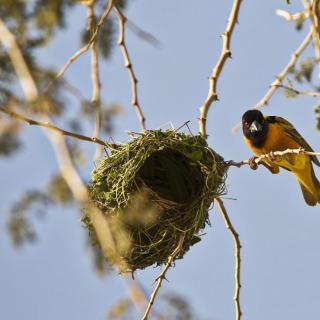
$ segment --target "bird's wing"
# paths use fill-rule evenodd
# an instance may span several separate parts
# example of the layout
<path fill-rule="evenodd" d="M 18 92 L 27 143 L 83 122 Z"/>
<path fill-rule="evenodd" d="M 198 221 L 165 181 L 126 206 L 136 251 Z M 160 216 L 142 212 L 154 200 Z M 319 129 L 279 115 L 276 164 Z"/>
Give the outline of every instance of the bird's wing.
<path fill-rule="evenodd" d="M 311 147 L 306 141 L 294 127 L 290 122 L 285 119 L 281 117 L 275 116 L 267 116 L 266 119 L 269 123 L 276 123 L 280 125 L 288 135 L 294 139 L 301 147 L 307 151 L 311 152 L 315 152 L 314 151 Z M 320 166 L 320 162 L 316 156 L 310 156 L 311 160 L 318 166 Z"/>

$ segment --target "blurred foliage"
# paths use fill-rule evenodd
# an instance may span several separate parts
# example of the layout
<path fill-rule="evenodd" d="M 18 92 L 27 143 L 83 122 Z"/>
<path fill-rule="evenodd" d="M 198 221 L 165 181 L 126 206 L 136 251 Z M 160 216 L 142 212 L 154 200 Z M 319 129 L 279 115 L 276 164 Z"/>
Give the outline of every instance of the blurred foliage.
<path fill-rule="evenodd" d="M 0 156 L 10 156 L 20 148 L 21 144 L 18 134 L 20 128 L 18 124 L 7 121 L 7 119 L 2 119 L 0 116 Z"/>
<path fill-rule="evenodd" d="M 39 214 L 43 214 L 44 207 L 49 204 L 50 198 L 44 193 L 40 191 L 27 191 L 12 208 L 11 212 L 11 216 L 8 225 L 8 229 L 14 246 L 18 247 L 27 242 L 32 242 L 36 239 L 36 234 L 32 226 L 29 218 L 27 212 L 31 207 Z"/>
<path fill-rule="evenodd" d="M 19 139 L 15 133 L 9 131 L 5 131 L 0 134 L 0 155 L 4 155 L 8 156 L 18 150 L 18 149 L 21 145 L 21 143 Z"/>
<path fill-rule="evenodd" d="M 73 197 L 71 191 L 65 181 L 62 177 L 60 174 L 53 176 L 53 177 L 47 186 L 46 191 L 47 194 L 50 198 L 52 203 L 64 205 L 71 203 L 73 201 Z"/>
<path fill-rule="evenodd" d="M 290 72 L 293 76 L 295 81 L 299 82 L 297 83 L 302 83 L 305 81 L 310 83 L 312 79 L 313 71 L 315 64 L 315 58 L 309 57 L 301 61 L 299 67 L 295 67 L 291 68 Z"/>
<path fill-rule="evenodd" d="M 317 129 L 320 130 L 320 105 L 318 105 L 315 109 L 317 124 Z"/>
<path fill-rule="evenodd" d="M 63 179 L 60 175 L 54 175 L 46 187 L 40 190 L 30 190 L 24 193 L 11 208 L 11 213 L 8 224 L 8 230 L 14 246 L 19 247 L 28 242 L 33 242 L 36 238 L 36 233 L 32 225 L 32 220 L 30 216 L 30 212 L 35 213 L 39 217 L 44 216 L 49 205 L 64 205 L 72 203 L 73 200 L 71 192 Z"/>
<path fill-rule="evenodd" d="M 128 298 L 126 297 L 121 299 L 108 311 L 108 315 L 107 318 L 111 320 L 112 319 L 119 319 L 123 320 L 128 319 L 128 320 L 133 318 L 131 314 L 133 307 L 131 300 Z"/>
<path fill-rule="evenodd" d="M 300 91 L 296 90 L 294 87 L 295 82 L 300 85 L 308 85 L 312 90 L 316 92 L 320 92 L 320 86 L 314 84 L 314 68 L 320 68 L 319 62 L 317 62 L 315 57 L 307 57 L 301 61 L 299 65 L 291 68 L 290 73 L 292 78 L 288 79 L 289 85 L 284 87 L 284 91 L 285 95 L 289 98 L 294 98 L 300 95 Z M 319 105 L 315 110 L 317 124 L 317 129 L 320 130 L 319 117 Z M 319 75 L 317 75 L 316 83 L 319 83 Z"/>

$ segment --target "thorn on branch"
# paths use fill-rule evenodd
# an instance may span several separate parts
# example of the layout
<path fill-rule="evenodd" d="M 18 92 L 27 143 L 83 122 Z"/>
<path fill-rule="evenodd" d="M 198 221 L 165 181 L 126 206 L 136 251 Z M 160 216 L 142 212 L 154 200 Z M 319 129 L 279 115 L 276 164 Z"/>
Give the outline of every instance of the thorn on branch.
<path fill-rule="evenodd" d="M 227 24 L 226 30 L 224 32 L 220 37 L 222 37 L 223 43 L 222 49 L 218 60 L 215 66 L 212 70 L 211 75 L 209 79 L 209 91 L 206 99 L 200 108 L 199 132 L 202 136 L 207 137 L 206 128 L 206 122 L 200 119 L 206 119 L 209 110 L 213 102 L 217 100 L 217 95 L 216 90 L 218 79 L 220 75 L 226 61 L 226 57 L 231 57 L 230 46 L 231 37 L 237 20 L 240 6 L 242 0 L 234 0 Z"/>
<path fill-rule="evenodd" d="M 125 17 L 117 6 L 114 6 L 114 8 L 118 17 L 119 27 L 119 34 L 118 43 L 121 49 L 125 63 L 125 67 L 128 71 L 131 82 L 132 99 L 132 103 L 135 109 L 139 119 L 142 131 L 146 130 L 145 123 L 145 118 L 142 112 L 142 110 L 138 101 L 138 94 L 137 85 L 138 81 L 135 75 L 130 58 L 128 50 L 126 45 L 125 38 L 125 25 L 126 19 Z"/>
<path fill-rule="evenodd" d="M 177 255 L 179 254 L 183 246 L 184 241 L 185 237 L 185 233 L 182 233 L 180 237 L 179 243 L 172 253 L 168 258 L 168 260 L 164 268 L 156 279 L 155 282 L 157 283 L 155 288 L 150 298 L 149 303 L 145 312 L 142 318 L 142 320 L 147 320 L 149 316 L 151 309 L 153 305 L 158 292 L 164 279 L 168 281 L 166 278 L 166 273 L 168 270 L 172 265 L 172 263 Z"/>

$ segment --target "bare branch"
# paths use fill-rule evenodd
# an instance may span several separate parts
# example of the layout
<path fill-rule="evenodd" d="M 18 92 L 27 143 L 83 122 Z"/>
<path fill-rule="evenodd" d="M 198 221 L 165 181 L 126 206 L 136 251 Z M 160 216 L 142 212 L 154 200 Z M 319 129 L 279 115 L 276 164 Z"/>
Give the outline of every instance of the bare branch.
<path fill-rule="evenodd" d="M 320 12 L 319 1 L 317 0 L 313 0 L 313 2 L 310 8 L 309 7 L 311 21 L 313 30 L 313 42 L 315 51 L 315 55 L 317 63 L 320 64 Z M 319 72 L 319 76 L 320 78 L 320 74 Z"/>
<path fill-rule="evenodd" d="M 257 165 L 261 164 L 264 159 L 269 159 L 273 161 L 277 162 L 277 158 L 275 157 L 279 157 L 281 159 L 284 155 L 289 154 L 301 154 L 313 156 L 320 156 L 320 152 L 313 152 L 307 151 L 302 148 L 298 148 L 300 149 L 287 149 L 283 151 L 276 151 L 266 154 L 261 155 L 257 157 L 254 159 L 254 163 Z M 251 165 L 249 164 L 253 162 L 249 159 L 250 160 L 243 160 L 239 162 L 236 162 L 232 160 L 227 162 L 229 166 L 235 166 L 240 168 L 241 166 L 246 165 Z"/>
<path fill-rule="evenodd" d="M 102 112 L 100 92 L 101 84 L 100 85 L 99 62 L 99 55 L 97 45 L 94 41 L 91 47 L 91 69 L 92 87 L 93 85 L 91 101 L 95 109 L 95 116 L 96 114 L 95 121 L 94 136 L 98 138 L 100 137 L 102 124 Z M 88 29 L 91 35 L 93 34 L 95 29 L 96 21 L 94 10 L 95 0 L 92 0 L 88 5 Z M 98 160 L 101 156 L 103 149 L 101 146 L 97 146 L 96 151 L 94 157 L 95 160 Z"/>
<path fill-rule="evenodd" d="M 287 86 L 280 84 L 282 85 L 278 85 L 279 88 L 282 88 L 286 90 L 290 93 L 290 92 L 295 95 L 304 95 L 314 97 L 320 97 L 320 92 L 316 92 L 304 90 L 298 90 L 294 88 Z"/>
<path fill-rule="evenodd" d="M 220 212 L 224 220 L 226 227 L 230 233 L 234 241 L 235 253 L 235 289 L 234 300 L 236 312 L 236 320 L 240 320 L 242 315 L 240 303 L 240 290 L 241 286 L 240 279 L 241 259 L 240 254 L 241 246 L 238 233 L 237 233 L 232 224 L 229 217 L 223 202 L 220 197 L 215 200 L 219 206 Z"/>
<path fill-rule="evenodd" d="M 141 320 L 148 320 L 149 315 L 155 299 L 159 290 L 164 279 L 166 279 L 166 273 L 171 266 L 172 263 L 176 256 L 178 255 L 182 248 L 185 237 L 185 234 L 182 234 L 179 241 L 178 246 L 177 246 L 169 257 L 167 262 L 165 266 L 162 271 L 156 279 L 156 285 L 153 292 L 152 293 L 146 310 Z"/>
<path fill-rule="evenodd" d="M 287 74 L 294 65 L 299 57 L 306 48 L 310 42 L 312 38 L 313 30 L 311 27 L 310 30 L 302 42 L 299 46 L 292 54 L 290 59 L 288 63 L 280 73 L 276 76 L 276 80 L 272 83 L 271 84 L 269 89 L 262 99 L 251 109 L 259 109 L 263 106 L 268 104 L 269 101 L 273 95 L 282 83 L 282 82 Z M 232 128 L 232 132 L 235 132 L 240 128 L 241 124 L 240 122 Z"/>
<path fill-rule="evenodd" d="M 138 100 L 137 83 L 138 81 L 135 75 L 129 55 L 127 47 L 125 41 L 125 28 L 126 18 L 119 9 L 115 6 L 115 10 L 118 17 L 119 25 L 119 34 L 118 43 L 121 49 L 123 56 L 125 64 L 125 66 L 127 69 L 131 80 L 132 96 L 132 104 L 134 107 L 138 116 L 141 126 L 143 132 L 146 129 L 145 124 L 145 118 L 143 114 Z"/>
<path fill-rule="evenodd" d="M 62 77 L 70 65 L 79 57 L 84 53 L 89 50 L 89 49 L 97 40 L 101 27 L 110 13 L 114 4 L 114 0 L 109 0 L 107 5 L 97 25 L 95 30 L 90 39 L 88 43 L 81 48 L 72 56 L 69 59 L 58 73 L 55 78 L 51 81 L 45 89 L 44 92 L 47 92 L 55 81 Z"/>
<path fill-rule="evenodd" d="M 208 112 L 211 106 L 214 101 L 218 100 L 217 85 L 218 79 L 225 63 L 227 58 L 231 58 L 231 54 L 230 45 L 232 33 L 235 25 L 237 21 L 240 5 L 242 0 L 234 0 L 234 1 L 228 21 L 228 23 L 225 32 L 222 34 L 223 44 L 221 52 L 219 59 L 217 63 L 213 69 L 210 77 L 209 78 L 209 91 L 206 99 L 200 108 L 199 126 L 199 130 L 201 134 L 205 137 L 207 137 L 206 128 L 206 123 Z"/>
<path fill-rule="evenodd" d="M 110 144 L 96 137 L 90 137 L 80 134 L 62 129 L 54 125 L 48 121 L 44 122 L 31 119 L 19 113 L 10 110 L 4 107 L 0 106 L 0 112 L 1 112 L 5 113 L 11 117 L 27 123 L 30 125 L 34 125 L 50 129 L 59 133 L 62 135 L 69 136 L 73 137 L 80 140 L 92 142 L 103 146 L 108 148 L 112 148 L 115 146 L 112 144 Z"/>

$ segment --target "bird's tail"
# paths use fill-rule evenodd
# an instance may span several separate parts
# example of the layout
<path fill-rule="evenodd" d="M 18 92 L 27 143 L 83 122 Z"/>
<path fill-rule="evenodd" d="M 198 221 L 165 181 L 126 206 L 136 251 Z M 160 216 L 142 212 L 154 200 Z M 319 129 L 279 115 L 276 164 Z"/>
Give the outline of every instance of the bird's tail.
<path fill-rule="evenodd" d="M 320 201 L 320 183 L 316 176 L 315 175 L 314 170 L 311 164 L 310 165 L 310 170 L 306 171 L 307 170 L 304 170 L 300 172 L 296 172 L 295 174 L 298 180 L 305 200 L 308 205 L 313 206 L 317 205 Z"/>

